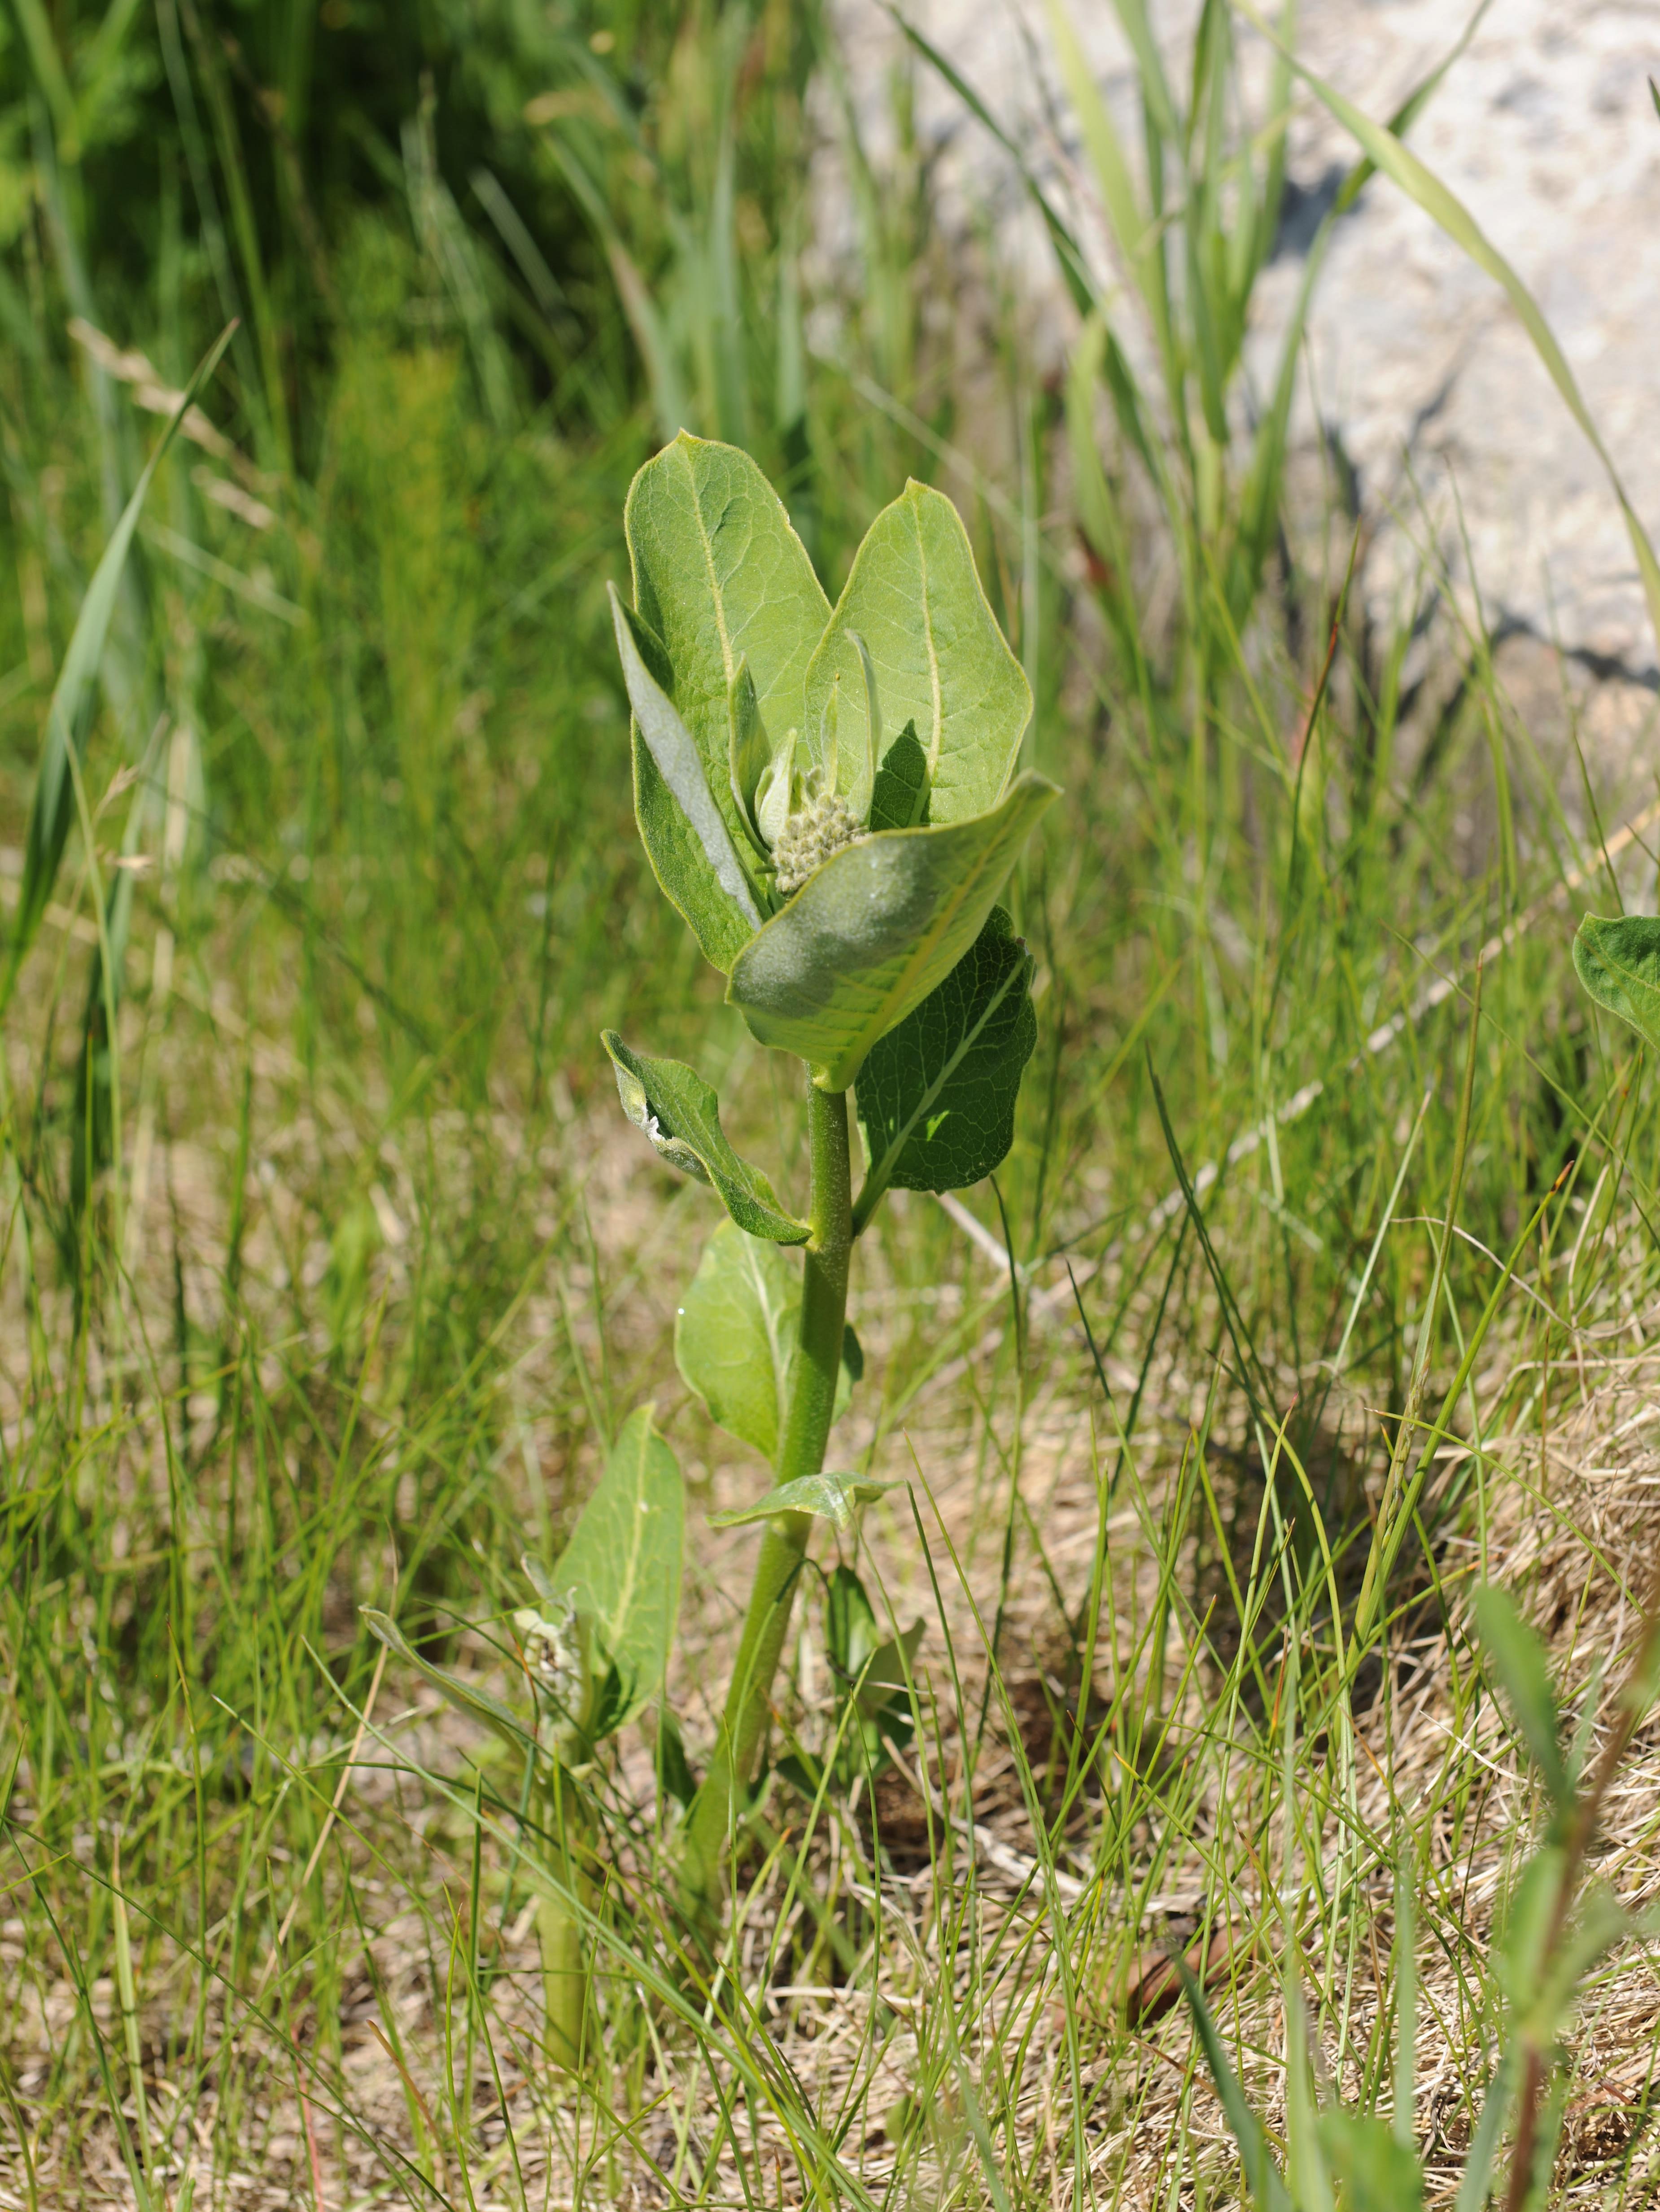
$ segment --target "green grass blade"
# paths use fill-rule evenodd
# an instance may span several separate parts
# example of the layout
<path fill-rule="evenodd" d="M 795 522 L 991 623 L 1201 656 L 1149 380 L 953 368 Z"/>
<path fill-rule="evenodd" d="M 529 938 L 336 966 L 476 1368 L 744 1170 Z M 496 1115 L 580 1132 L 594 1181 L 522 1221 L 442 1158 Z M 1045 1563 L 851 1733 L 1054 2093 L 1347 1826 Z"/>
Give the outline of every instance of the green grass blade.
<path fill-rule="evenodd" d="M 1274 2162 L 1262 2124 L 1250 2107 L 1241 2084 L 1230 2063 L 1197 1979 L 1183 1957 L 1175 1962 L 1212 2081 L 1240 2152 L 1248 2191 L 1258 2212 L 1292 2212 L 1289 2193 Z"/>
<path fill-rule="evenodd" d="M 202 363 L 148 462 L 110 539 L 83 599 L 49 708 L 46 731 L 32 799 L 17 909 L 0 989 L 0 1016 L 9 1005 L 23 962 L 33 943 L 53 887 L 76 809 L 73 768 L 82 751 L 96 710 L 97 678 L 125 565 L 150 484 L 181 423 L 216 367 L 232 335 L 228 326 Z"/>
<path fill-rule="evenodd" d="M 1372 162 L 1423 209 L 1455 244 L 1504 289 L 1554 384 L 1602 463 L 1620 509 L 1642 579 L 1652 628 L 1660 641 L 1660 562 L 1590 414 L 1567 362 L 1536 301 L 1511 265 L 1491 242 L 1462 201 L 1428 167 L 1389 132 L 1292 55 L 1290 65 L 1362 147 Z M 1279 48 L 1280 41 L 1250 0 L 1235 0 L 1243 15 Z"/>

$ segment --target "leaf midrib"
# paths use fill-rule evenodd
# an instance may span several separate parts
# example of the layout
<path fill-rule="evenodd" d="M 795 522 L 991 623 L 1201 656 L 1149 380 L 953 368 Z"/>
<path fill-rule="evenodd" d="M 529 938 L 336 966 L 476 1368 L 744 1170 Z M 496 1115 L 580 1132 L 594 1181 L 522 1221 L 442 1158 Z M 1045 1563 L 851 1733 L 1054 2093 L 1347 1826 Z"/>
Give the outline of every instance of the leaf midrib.
<path fill-rule="evenodd" d="M 870 1172 L 869 1187 L 878 1194 L 885 1189 L 904 1146 L 961 1062 L 1022 976 L 1025 963 L 1024 957 L 1012 965 L 978 1021 L 965 1034 L 914 1110 Z"/>

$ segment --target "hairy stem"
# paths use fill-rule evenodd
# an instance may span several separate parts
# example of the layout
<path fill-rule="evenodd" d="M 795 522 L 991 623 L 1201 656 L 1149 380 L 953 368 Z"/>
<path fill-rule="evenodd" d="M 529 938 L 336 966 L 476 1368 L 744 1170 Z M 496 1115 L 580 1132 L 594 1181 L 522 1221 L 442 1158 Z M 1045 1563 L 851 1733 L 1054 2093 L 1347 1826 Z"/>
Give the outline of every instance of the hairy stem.
<path fill-rule="evenodd" d="M 811 1085 L 808 1092 L 811 1191 L 808 1217 L 813 1232 L 806 1251 L 798 1352 L 776 1474 L 780 1485 L 821 1472 L 833 1415 L 842 1358 L 852 1229 L 849 1144 L 846 1093 L 824 1093 Z M 785 1639 L 812 1523 L 809 1515 L 787 1513 L 769 1522 L 763 1535 L 741 1640 L 726 1700 L 721 1742 L 714 1765 L 693 1806 L 688 1826 L 686 1871 L 690 1887 L 709 1899 L 729 1834 L 735 1790 L 752 1779 L 767 1726 L 771 1687 Z"/>

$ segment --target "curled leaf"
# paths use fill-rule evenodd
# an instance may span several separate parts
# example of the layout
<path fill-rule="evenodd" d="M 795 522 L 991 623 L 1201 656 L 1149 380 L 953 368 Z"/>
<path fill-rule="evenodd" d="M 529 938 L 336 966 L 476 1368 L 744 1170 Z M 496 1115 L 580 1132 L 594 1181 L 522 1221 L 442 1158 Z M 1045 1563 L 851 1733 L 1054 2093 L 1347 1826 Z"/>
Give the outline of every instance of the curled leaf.
<path fill-rule="evenodd" d="M 395 1623 L 382 1612 L 365 1607 L 362 1614 L 371 1632 L 405 1664 L 414 1668 L 464 1715 L 483 1723 L 511 1747 L 520 1750 L 534 1747 L 534 1738 L 518 1717 L 502 1701 L 462 1678 L 435 1666 L 413 1649 Z"/>
<path fill-rule="evenodd" d="M 787 1245 L 805 1243 L 811 1232 L 809 1224 L 789 1213 L 779 1201 L 766 1174 L 735 1153 L 721 1125 L 717 1092 L 693 1069 L 678 1061 L 654 1060 L 632 1052 L 616 1032 L 606 1030 L 601 1040 L 614 1065 L 621 1103 L 630 1121 L 645 1133 L 660 1157 L 686 1174 L 714 1188 L 732 1219 L 750 1236 Z"/>
<path fill-rule="evenodd" d="M 979 934 L 1031 830 L 1059 793 L 1046 779 L 1030 772 L 1018 777 L 1000 805 L 969 820 L 870 835 L 832 854 L 783 908 L 748 941 L 733 963 L 727 994 L 760 1042 L 795 1053 L 811 1065 L 818 1087 L 832 1092 L 846 1089 L 877 1041 L 898 1024 L 948 976 Z"/>
<path fill-rule="evenodd" d="M 853 1526 L 856 1507 L 902 1486 L 890 1481 L 878 1481 L 849 1474 L 823 1473 L 795 1480 L 777 1486 L 748 1506 L 709 1516 L 710 1525 L 719 1528 L 742 1526 L 792 1513 L 812 1515 L 829 1519 L 840 1532 Z"/>
<path fill-rule="evenodd" d="M 660 646 L 609 586 L 616 639 L 634 719 L 636 817 L 660 884 L 696 934 L 710 961 L 727 970 L 739 949 L 761 922 L 760 914 L 725 818 L 714 797 L 701 752 L 660 679 L 669 672 Z M 656 672 L 648 664 L 647 653 L 660 664 Z"/>

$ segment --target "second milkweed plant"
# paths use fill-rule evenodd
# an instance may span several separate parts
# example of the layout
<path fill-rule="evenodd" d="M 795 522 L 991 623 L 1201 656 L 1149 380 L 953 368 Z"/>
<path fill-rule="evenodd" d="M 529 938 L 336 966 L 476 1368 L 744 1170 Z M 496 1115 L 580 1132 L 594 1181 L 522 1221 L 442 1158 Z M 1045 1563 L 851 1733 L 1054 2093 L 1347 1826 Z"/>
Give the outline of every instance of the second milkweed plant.
<path fill-rule="evenodd" d="M 634 605 L 611 590 L 611 612 L 629 705 L 635 817 L 657 880 L 727 983 L 727 996 L 761 1044 L 794 1056 L 805 1070 L 810 1187 L 800 1212 L 727 1139 L 715 1090 L 693 1069 L 605 1033 L 623 1110 L 667 1164 L 708 1186 L 724 1208 L 679 1308 L 675 1349 L 681 1375 L 712 1417 L 769 1463 L 771 1484 L 722 1522 L 761 1528 L 753 1583 L 714 1752 L 701 1784 L 692 1778 L 670 1716 L 660 1733 L 660 1773 L 683 1808 L 684 1890 L 697 1913 L 711 1908 L 735 1823 L 762 1764 L 771 1691 L 815 1519 L 844 1528 L 884 1485 L 825 1470 L 828 1441 L 862 1365 L 845 1312 L 852 1249 L 889 1188 L 944 1191 L 977 1182 L 1007 1154 L 1021 1075 L 1036 1042 L 1030 956 L 998 898 L 1056 787 L 1016 763 L 1031 712 L 1031 690 L 985 599 L 963 523 L 947 498 L 914 482 L 873 521 L 833 609 L 780 499 L 743 452 L 681 434 L 638 472 L 624 510 Z M 634 1413 L 550 1586 L 559 1608 L 527 1613 L 520 1637 L 535 1701 L 564 1717 L 524 1740 L 560 1810 L 557 1859 L 579 1893 L 590 1853 L 581 1812 L 582 1765 L 595 1741 L 661 1692 L 678 1604 L 684 1504 L 678 1468 L 647 1407 Z M 843 1731 L 874 1754 L 904 1735 L 904 1680 L 915 1635 L 884 1644 L 849 1569 L 831 1578 L 829 1648 L 843 1680 Z M 545 1926 L 550 2020 L 566 2051 L 581 2043 L 571 1924 L 553 1911 Z M 862 1136 L 863 1175 L 854 1189 L 853 1119 Z"/>

